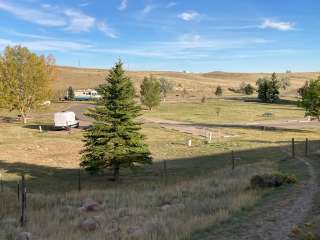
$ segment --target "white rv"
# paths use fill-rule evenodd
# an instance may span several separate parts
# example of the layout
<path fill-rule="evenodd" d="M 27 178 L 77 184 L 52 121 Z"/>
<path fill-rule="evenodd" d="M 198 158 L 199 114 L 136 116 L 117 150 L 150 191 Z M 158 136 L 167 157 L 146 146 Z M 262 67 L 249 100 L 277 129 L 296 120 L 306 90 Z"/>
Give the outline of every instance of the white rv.
<path fill-rule="evenodd" d="M 83 90 L 76 90 L 75 93 L 75 97 L 74 95 L 75 100 L 81 101 L 85 101 L 97 99 L 101 98 L 101 94 L 100 96 L 97 91 L 92 89 L 87 89 Z"/>
<path fill-rule="evenodd" d="M 79 126 L 79 122 L 76 118 L 76 116 L 74 112 L 70 112 L 69 111 L 65 112 L 58 112 L 54 114 L 54 127 L 57 129 L 63 129 L 74 128 L 78 128 Z"/>

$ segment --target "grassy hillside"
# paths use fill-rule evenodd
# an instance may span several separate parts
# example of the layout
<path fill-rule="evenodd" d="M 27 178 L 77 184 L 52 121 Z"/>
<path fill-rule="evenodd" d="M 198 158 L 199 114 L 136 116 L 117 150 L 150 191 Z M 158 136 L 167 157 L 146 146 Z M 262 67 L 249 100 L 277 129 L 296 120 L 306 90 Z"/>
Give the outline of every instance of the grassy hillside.
<path fill-rule="evenodd" d="M 145 71 L 131 71 L 127 73 L 133 80 L 137 89 L 144 76 L 154 75 L 156 77 L 164 77 L 175 82 L 178 91 L 184 88 L 192 95 L 199 96 L 208 96 L 213 95 L 213 89 L 220 85 L 226 90 L 231 87 L 236 88 L 243 82 L 254 84 L 258 78 L 269 76 L 271 74 L 263 73 L 237 73 L 215 72 L 200 74 L 191 73 L 173 72 Z M 103 83 L 104 79 L 107 74 L 107 70 L 99 69 L 78 68 L 66 67 L 58 67 L 58 77 L 52 84 L 52 88 L 55 90 L 65 90 L 67 87 L 72 86 L 77 89 L 86 88 L 91 88 Z M 292 96 L 296 94 L 296 89 L 303 85 L 306 80 L 313 79 L 320 75 L 319 71 L 312 73 L 291 73 L 287 75 L 291 81 L 291 87 L 285 92 L 282 94 Z"/>

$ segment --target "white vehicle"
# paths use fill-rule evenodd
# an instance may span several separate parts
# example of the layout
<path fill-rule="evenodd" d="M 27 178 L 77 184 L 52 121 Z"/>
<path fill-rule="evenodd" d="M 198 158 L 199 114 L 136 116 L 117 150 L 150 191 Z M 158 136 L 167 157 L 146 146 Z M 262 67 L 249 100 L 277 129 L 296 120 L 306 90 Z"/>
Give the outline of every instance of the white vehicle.
<path fill-rule="evenodd" d="M 96 90 L 88 89 L 84 90 L 76 90 L 75 93 L 74 99 L 80 101 L 87 101 L 96 99 L 100 99 L 101 97 Z"/>
<path fill-rule="evenodd" d="M 78 128 L 79 126 L 79 121 L 78 121 L 74 112 L 70 112 L 66 111 L 68 112 L 58 112 L 54 114 L 54 127 L 57 129 L 63 129 L 74 128 Z"/>

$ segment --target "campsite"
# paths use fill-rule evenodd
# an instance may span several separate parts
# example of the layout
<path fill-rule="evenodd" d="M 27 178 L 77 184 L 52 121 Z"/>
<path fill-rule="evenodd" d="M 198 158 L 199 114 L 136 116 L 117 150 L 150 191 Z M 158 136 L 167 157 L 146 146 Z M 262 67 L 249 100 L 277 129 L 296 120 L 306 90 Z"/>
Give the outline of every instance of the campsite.
<path fill-rule="evenodd" d="M 113 0 L 107 3 L 99 1 L 64 1 L 24 0 L 13 2 L 0 0 L 0 18 L 2 22 L 0 42 L 0 240 L 210 240 L 320 240 L 320 73 L 316 58 L 318 37 L 316 27 L 319 4 L 308 1 L 302 3 L 248 0 L 224 3 L 217 1 L 197 3 L 190 1 L 147 1 Z"/>

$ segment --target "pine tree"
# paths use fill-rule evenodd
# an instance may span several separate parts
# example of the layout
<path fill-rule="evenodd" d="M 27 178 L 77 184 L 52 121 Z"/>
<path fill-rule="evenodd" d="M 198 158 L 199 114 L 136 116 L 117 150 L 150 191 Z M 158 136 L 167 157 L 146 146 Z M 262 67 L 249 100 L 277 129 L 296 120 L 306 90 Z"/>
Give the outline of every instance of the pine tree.
<path fill-rule="evenodd" d="M 280 81 L 275 73 L 273 73 L 271 77 L 271 79 L 265 78 L 259 79 L 256 84 L 257 84 L 258 88 L 258 98 L 263 102 L 273 103 L 279 100 L 280 88 L 283 88 L 284 86 L 281 79 Z"/>
<path fill-rule="evenodd" d="M 75 96 L 75 93 L 73 88 L 71 87 L 73 86 L 70 86 L 67 91 L 68 95 L 67 97 L 69 101 L 70 99 L 70 101 L 74 100 Z"/>
<path fill-rule="evenodd" d="M 84 136 L 85 148 L 82 152 L 82 159 L 81 166 L 87 170 L 92 172 L 96 172 L 105 169 L 113 169 L 114 180 L 118 180 L 120 168 L 132 168 L 138 165 L 145 164 L 151 164 L 152 162 L 148 148 L 144 143 L 144 136 L 140 133 L 141 125 L 135 119 L 140 116 L 141 108 L 134 102 L 134 88 L 132 83 L 129 78 L 125 76 L 122 63 L 120 60 L 112 69 L 106 79 L 106 84 L 100 86 L 98 90 L 102 97 L 97 103 L 96 107 L 86 114 L 96 120 L 93 125 L 87 129 Z"/>

